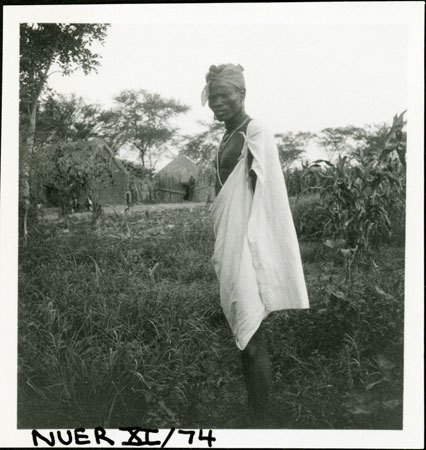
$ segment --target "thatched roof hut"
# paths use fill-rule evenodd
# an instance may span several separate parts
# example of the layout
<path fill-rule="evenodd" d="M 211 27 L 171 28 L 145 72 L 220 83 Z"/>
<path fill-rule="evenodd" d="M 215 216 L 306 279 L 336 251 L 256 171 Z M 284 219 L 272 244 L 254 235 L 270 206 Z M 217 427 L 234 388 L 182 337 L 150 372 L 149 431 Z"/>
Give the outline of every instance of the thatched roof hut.
<path fill-rule="evenodd" d="M 156 174 L 156 178 L 168 177 L 172 177 L 176 179 L 183 183 L 188 182 L 191 176 L 197 179 L 200 173 L 200 168 L 192 161 L 184 155 L 179 155 L 169 163 Z"/>
<path fill-rule="evenodd" d="M 181 202 L 185 200 L 200 202 L 204 202 L 214 198 L 214 183 L 211 182 L 211 177 L 207 171 L 203 170 L 196 164 L 187 157 L 183 155 L 179 155 L 155 175 L 157 199 L 162 202 Z"/>
<path fill-rule="evenodd" d="M 46 172 L 43 183 L 45 201 L 52 206 L 59 206 L 61 202 L 67 201 L 69 197 L 74 197 L 79 204 L 83 204 L 90 198 L 100 204 L 121 204 L 126 203 L 128 196 L 132 202 L 144 200 L 143 191 L 145 180 L 129 172 L 124 165 L 116 156 L 112 148 L 101 139 L 95 138 L 89 140 L 63 143 L 59 151 L 63 153 L 59 158 L 67 156 L 67 164 L 75 170 L 85 173 L 85 168 L 93 168 L 92 175 L 86 175 L 90 181 L 90 185 L 87 181 L 83 184 L 74 182 L 70 184 L 69 180 L 60 176 L 55 165 L 51 163 Z M 48 162 L 53 162 L 54 154 L 58 150 L 58 146 L 51 146 L 46 149 Z M 76 185 L 71 193 L 72 184 Z M 87 173 L 91 173 L 89 169 Z"/>

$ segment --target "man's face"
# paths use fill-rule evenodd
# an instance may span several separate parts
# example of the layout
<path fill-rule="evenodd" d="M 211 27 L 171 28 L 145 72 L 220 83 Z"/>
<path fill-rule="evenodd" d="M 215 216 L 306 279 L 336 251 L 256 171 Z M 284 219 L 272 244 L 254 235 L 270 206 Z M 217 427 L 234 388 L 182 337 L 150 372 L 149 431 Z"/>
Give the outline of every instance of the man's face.
<path fill-rule="evenodd" d="M 210 108 L 214 113 L 218 121 L 226 121 L 230 120 L 241 111 L 243 95 L 237 88 L 225 82 L 214 80 L 209 87 L 209 92 L 208 103 Z"/>

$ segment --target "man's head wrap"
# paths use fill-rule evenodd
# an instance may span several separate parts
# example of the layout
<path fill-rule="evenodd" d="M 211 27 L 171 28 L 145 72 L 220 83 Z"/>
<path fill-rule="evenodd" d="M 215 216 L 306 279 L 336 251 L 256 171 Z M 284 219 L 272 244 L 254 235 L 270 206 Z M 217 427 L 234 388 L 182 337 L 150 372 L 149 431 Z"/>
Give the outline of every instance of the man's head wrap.
<path fill-rule="evenodd" d="M 243 68 L 241 65 L 227 64 L 225 65 L 216 66 L 214 65 L 210 66 L 209 71 L 206 76 L 206 84 L 202 92 L 201 98 L 202 106 L 204 106 L 208 100 L 210 86 L 213 81 L 223 81 L 228 83 L 234 86 L 240 90 L 245 89 L 245 82 L 243 74 Z"/>

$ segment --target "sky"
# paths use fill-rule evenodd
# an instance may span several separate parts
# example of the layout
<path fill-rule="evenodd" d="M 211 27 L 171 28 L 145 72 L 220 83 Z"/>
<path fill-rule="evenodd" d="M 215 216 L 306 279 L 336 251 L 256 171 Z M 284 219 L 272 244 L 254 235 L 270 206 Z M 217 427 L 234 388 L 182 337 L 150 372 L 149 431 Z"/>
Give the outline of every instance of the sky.
<path fill-rule="evenodd" d="M 248 114 L 264 121 L 272 132 L 303 131 L 319 132 L 323 128 L 349 125 L 362 126 L 366 124 L 390 122 L 394 114 L 407 109 L 407 28 L 400 25 L 260 24 L 181 24 L 159 23 L 125 24 L 112 22 L 104 46 L 97 46 L 93 49 L 102 56 L 100 71 L 85 76 L 80 70 L 70 76 L 52 75 L 49 80 L 50 87 L 63 94 L 77 93 L 89 102 L 99 103 L 106 107 L 111 106 L 113 97 L 124 89 L 143 89 L 177 99 L 190 107 L 189 113 L 180 116 L 174 121 L 184 134 L 193 133 L 200 129 L 199 120 L 212 121 L 212 114 L 208 107 L 201 107 L 200 96 L 206 73 L 211 64 L 238 63 L 243 66 L 247 89 L 246 108 Z M 311 156 L 323 156 L 310 147 Z"/>

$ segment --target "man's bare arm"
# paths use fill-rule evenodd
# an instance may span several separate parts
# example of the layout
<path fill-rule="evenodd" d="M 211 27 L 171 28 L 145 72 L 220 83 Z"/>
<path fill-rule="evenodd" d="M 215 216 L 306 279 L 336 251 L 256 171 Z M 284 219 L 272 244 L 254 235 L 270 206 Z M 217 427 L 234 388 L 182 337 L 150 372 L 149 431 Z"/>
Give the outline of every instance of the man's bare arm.
<path fill-rule="evenodd" d="M 249 150 L 248 152 L 248 161 L 249 175 L 253 192 L 255 191 L 257 176 L 255 172 L 251 167 L 252 166 L 253 156 L 251 152 Z"/>

